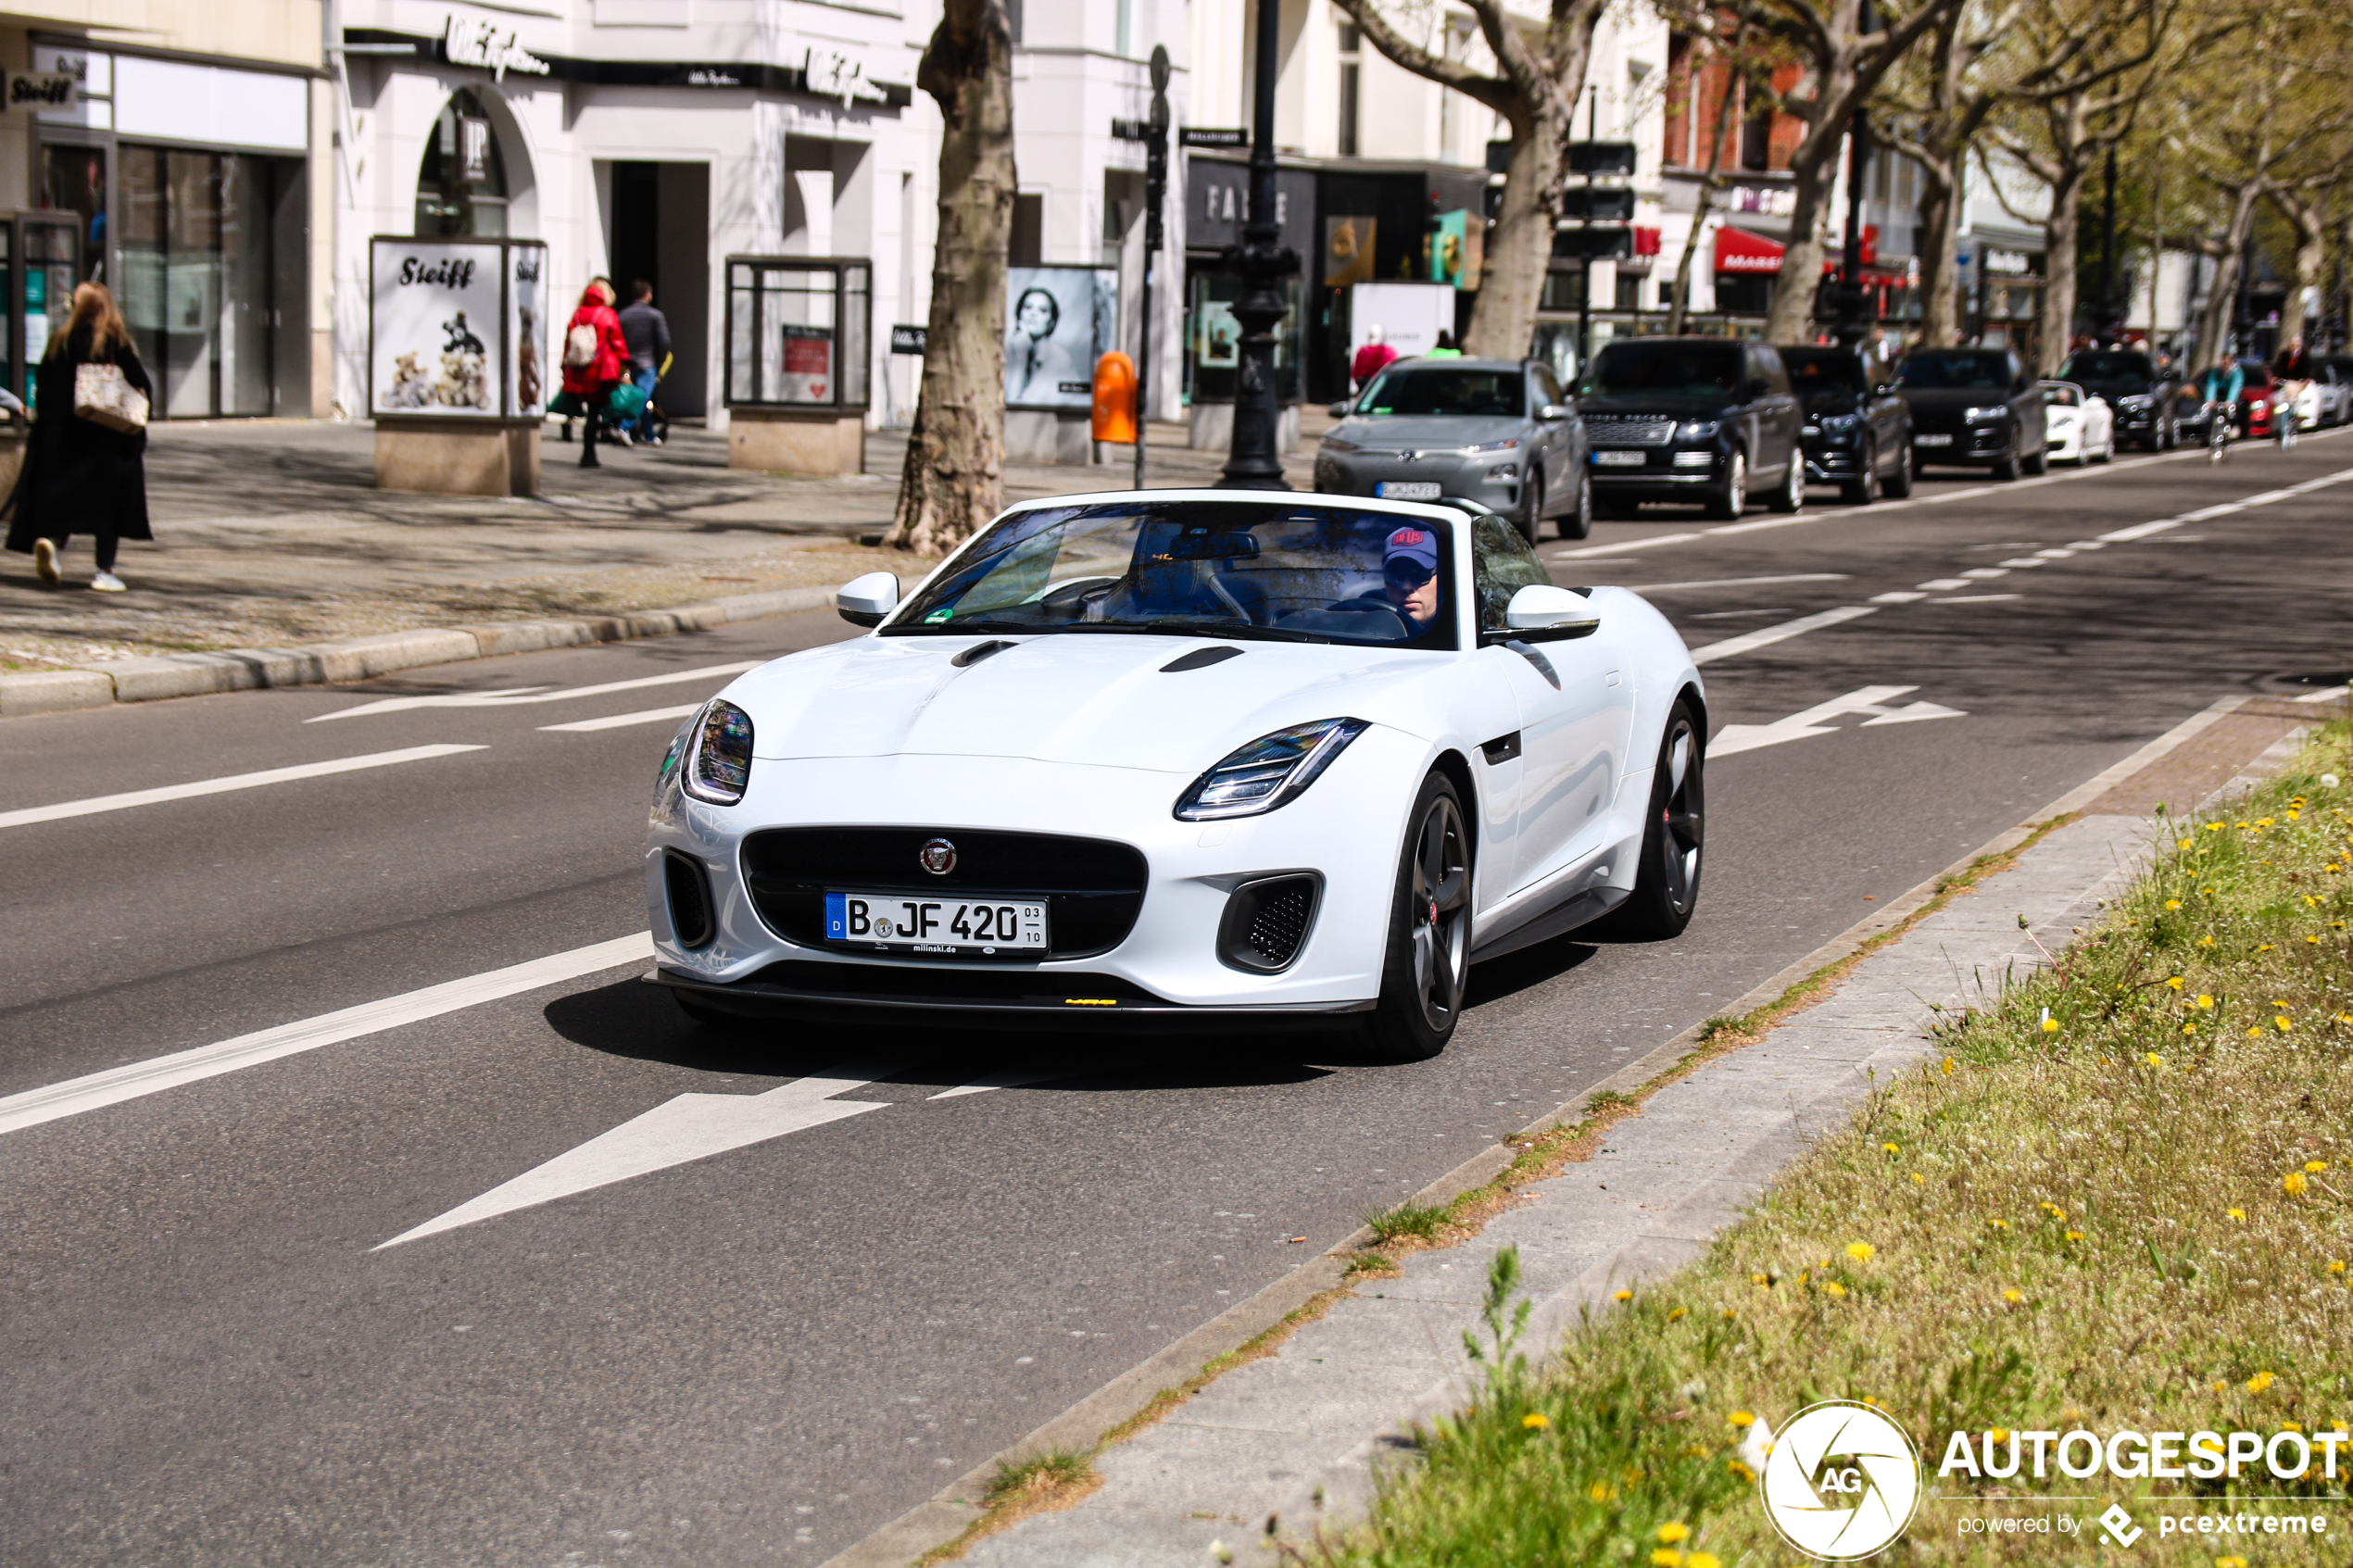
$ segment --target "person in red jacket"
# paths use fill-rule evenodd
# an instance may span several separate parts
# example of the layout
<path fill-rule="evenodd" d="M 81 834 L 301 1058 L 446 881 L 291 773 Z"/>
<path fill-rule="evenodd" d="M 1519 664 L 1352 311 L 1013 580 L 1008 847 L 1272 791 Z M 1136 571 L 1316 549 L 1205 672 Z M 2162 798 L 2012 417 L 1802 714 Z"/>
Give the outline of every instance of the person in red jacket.
<path fill-rule="evenodd" d="M 590 281 L 567 328 L 561 356 L 563 388 L 585 404 L 581 468 L 600 467 L 596 449 L 598 433 L 610 393 L 623 378 L 628 360 L 628 347 L 614 307 L 615 294 L 608 282 L 600 276 Z"/>

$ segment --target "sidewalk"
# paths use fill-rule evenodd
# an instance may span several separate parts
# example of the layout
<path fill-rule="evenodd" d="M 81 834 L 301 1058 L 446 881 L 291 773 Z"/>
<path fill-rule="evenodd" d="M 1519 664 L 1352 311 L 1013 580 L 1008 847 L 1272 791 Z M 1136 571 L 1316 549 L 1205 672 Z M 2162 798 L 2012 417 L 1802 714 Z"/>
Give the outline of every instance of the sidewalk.
<path fill-rule="evenodd" d="M 124 545 L 120 570 L 132 592 L 97 596 L 83 588 L 93 565 L 86 539 L 68 550 L 66 588 L 44 589 L 26 556 L 0 555 L 0 671 L 58 670 L 156 654 L 301 645 L 471 623 L 623 614 L 783 590 L 829 588 L 869 570 L 905 570 L 867 545 L 889 525 L 904 454 L 903 432 L 870 434 L 865 474 L 825 481 L 730 470 L 722 436 L 682 425 L 662 448 L 602 450 L 603 467 L 586 472 L 547 427 L 542 495 L 525 499 L 436 496 L 374 489 L 371 425 L 272 420 L 154 426 L 146 463 L 156 543 Z M 1005 501 L 1129 486 L 1128 467 L 1010 464 Z M 1187 488 L 1214 483 L 1226 455 L 1186 449 L 1182 425 L 1153 425 L 1148 471 L 1151 483 Z M 1304 456 L 1285 462 L 1293 483 L 1307 485 L 1313 462 Z"/>

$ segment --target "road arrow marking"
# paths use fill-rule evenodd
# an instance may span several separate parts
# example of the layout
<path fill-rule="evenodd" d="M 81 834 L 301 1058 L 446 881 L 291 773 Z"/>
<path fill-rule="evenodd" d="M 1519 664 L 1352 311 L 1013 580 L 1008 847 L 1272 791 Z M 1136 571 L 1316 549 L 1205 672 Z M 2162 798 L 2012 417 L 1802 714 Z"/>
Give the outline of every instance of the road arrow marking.
<path fill-rule="evenodd" d="M 932 1101 L 988 1092 L 998 1089 L 1021 1086 L 1067 1074 L 1058 1071 L 1012 1072 L 988 1075 L 928 1097 Z"/>
<path fill-rule="evenodd" d="M 304 721 L 309 723 L 421 709 L 501 707 L 557 701 L 638 689 L 711 677 L 737 674 L 759 668 L 768 660 L 755 659 L 673 671 L 658 675 L 566 689 L 526 687 L 493 691 L 390 697 L 316 716 Z"/>
<path fill-rule="evenodd" d="M 1844 715 L 1868 714 L 1864 727 L 1967 716 L 1964 712 L 1924 701 L 1916 701 L 1899 709 L 1886 706 L 1887 700 L 1919 688 L 1910 685 L 1866 687 L 1767 725 L 1728 724 L 1710 740 L 1705 754 L 1713 759 L 1816 735 L 1836 733 L 1838 727 L 1826 721 Z"/>
<path fill-rule="evenodd" d="M 756 1096 L 691 1093 L 678 1097 L 372 1249 L 381 1250 L 422 1237 L 823 1124 L 886 1108 L 887 1101 L 842 1101 L 830 1098 L 870 1083 L 895 1069 L 895 1064 L 854 1067 L 800 1079 Z"/>

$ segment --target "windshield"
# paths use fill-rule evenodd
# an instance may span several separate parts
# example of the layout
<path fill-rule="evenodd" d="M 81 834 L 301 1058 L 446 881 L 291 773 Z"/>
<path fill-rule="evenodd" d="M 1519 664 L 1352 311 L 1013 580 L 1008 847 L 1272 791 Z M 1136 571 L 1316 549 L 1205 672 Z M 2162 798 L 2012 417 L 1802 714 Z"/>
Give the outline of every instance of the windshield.
<path fill-rule="evenodd" d="M 921 591 L 881 630 L 884 635 L 1074 633 L 1124 633 L 1454 648 L 1452 550 L 1447 524 L 1428 519 L 1336 506 L 1164 501 L 1044 508 L 1014 513 L 993 525 L 950 570 Z"/>
<path fill-rule="evenodd" d="M 2060 368 L 2059 379 L 2081 383 L 2128 381 L 2145 383 L 2154 379 L 2155 373 L 2148 358 L 2141 353 L 2115 351 L 2096 351 L 2071 355 Z"/>
<path fill-rule="evenodd" d="M 1380 375 L 1358 400 L 1355 412 L 1371 416 L 1451 416 L 1518 417 L 1524 412 L 1524 376 L 1518 369 L 1502 370 L 1413 367 L 1389 370 Z"/>
<path fill-rule="evenodd" d="M 1898 385 L 1917 389 L 2007 390 L 2010 383 L 2008 362 L 2005 355 L 1965 351 L 1915 353 L 1900 368 Z"/>
<path fill-rule="evenodd" d="M 2078 406 L 2080 401 L 2078 389 L 2073 385 L 2052 382 L 2042 383 L 2049 406 L 2070 408 Z"/>
<path fill-rule="evenodd" d="M 1826 391 L 1860 392 L 1867 390 L 1867 380 L 1861 357 L 1845 351 L 1801 348 L 1789 348 L 1780 351 L 1794 390 L 1800 394 Z"/>
<path fill-rule="evenodd" d="M 1655 342 L 1613 342 L 1601 350 L 1579 388 L 1579 396 L 1602 396 L 1643 394 L 1730 397 L 1740 383 L 1742 358 L 1740 347 L 1730 343 Z"/>

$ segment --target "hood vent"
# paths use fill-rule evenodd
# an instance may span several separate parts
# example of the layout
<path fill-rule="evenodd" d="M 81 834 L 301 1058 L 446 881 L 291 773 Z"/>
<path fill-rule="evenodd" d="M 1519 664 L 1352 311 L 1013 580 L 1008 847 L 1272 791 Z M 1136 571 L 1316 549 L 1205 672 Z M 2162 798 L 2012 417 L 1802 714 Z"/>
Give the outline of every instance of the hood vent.
<path fill-rule="evenodd" d="M 1180 673 L 1208 668 L 1231 659 L 1240 657 L 1243 650 L 1230 646 L 1220 646 L 1197 649 L 1186 653 L 1161 667 L 1161 672 Z"/>

